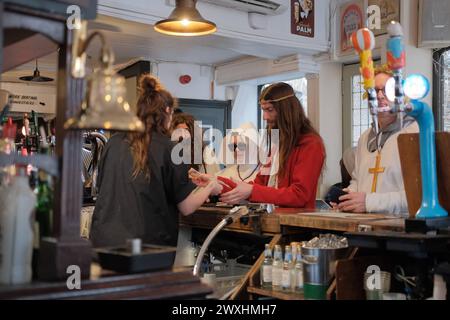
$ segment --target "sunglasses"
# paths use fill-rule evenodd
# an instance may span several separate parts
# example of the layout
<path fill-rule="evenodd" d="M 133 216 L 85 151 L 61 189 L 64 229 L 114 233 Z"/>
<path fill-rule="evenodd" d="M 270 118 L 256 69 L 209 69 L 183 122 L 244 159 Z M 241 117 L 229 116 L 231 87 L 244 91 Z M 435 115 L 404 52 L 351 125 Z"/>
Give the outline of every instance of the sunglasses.
<path fill-rule="evenodd" d="M 381 91 L 383 95 L 386 96 L 386 91 L 385 87 L 381 88 L 375 88 L 375 91 L 377 95 L 378 95 Z"/>
<path fill-rule="evenodd" d="M 238 149 L 241 151 L 247 150 L 246 149 L 247 145 L 245 143 L 241 142 L 239 143 L 229 143 L 228 146 L 229 150 L 234 152 L 235 151 Z"/>

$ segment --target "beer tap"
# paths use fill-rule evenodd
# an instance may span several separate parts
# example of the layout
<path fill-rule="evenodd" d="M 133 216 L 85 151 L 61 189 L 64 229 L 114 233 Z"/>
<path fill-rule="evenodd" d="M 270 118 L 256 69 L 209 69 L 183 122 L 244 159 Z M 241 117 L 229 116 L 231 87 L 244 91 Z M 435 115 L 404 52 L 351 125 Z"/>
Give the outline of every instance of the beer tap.
<path fill-rule="evenodd" d="M 407 77 L 403 83 L 403 87 L 405 94 L 412 101 L 403 108 L 408 115 L 415 118 L 419 126 L 420 132 L 419 136 L 420 148 L 420 156 L 422 183 L 422 203 L 416 215 L 416 219 L 429 219 L 444 218 L 448 217 L 448 212 L 439 204 L 438 189 L 438 184 L 436 160 L 435 129 L 433 112 L 431 107 L 421 100 L 426 97 L 430 90 L 430 85 L 428 80 L 422 75 L 414 74 Z"/>
<path fill-rule="evenodd" d="M 403 40 L 403 31 L 402 27 L 398 22 L 392 21 L 388 27 L 387 30 L 390 37 L 387 41 L 387 60 L 389 68 L 393 71 L 393 77 L 395 81 L 395 91 L 394 108 L 390 112 L 397 112 L 400 121 L 400 125 L 403 129 L 403 118 L 405 114 L 405 102 L 403 88 L 403 68 L 405 67 L 406 55 Z"/>
<path fill-rule="evenodd" d="M 367 28 L 363 28 L 352 34 L 352 42 L 355 49 L 360 56 L 360 71 L 364 81 L 364 88 L 367 92 L 370 111 L 374 125 L 374 129 L 377 136 L 379 131 L 377 114 L 378 116 L 378 105 L 377 94 L 375 88 L 375 75 L 372 52 L 375 46 L 375 38 L 373 32 Z"/>
<path fill-rule="evenodd" d="M 448 216 L 447 211 L 439 204 L 438 189 L 438 184 L 436 164 L 435 128 L 433 113 L 431 107 L 421 100 L 427 96 L 430 90 L 430 83 L 423 75 L 415 74 L 409 76 L 403 81 L 403 69 L 405 65 L 406 57 L 403 42 L 403 33 L 401 25 L 395 21 L 391 23 L 387 30 L 391 37 L 387 42 L 387 56 L 388 64 L 395 76 L 386 83 L 386 93 L 388 100 L 394 101 L 394 107 L 392 111 L 399 113 L 402 127 L 403 127 L 403 116 L 406 114 L 416 119 L 419 126 L 420 158 L 422 182 L 422 202 L 421 206 L 416 214 L 416 219 L 429 219 L 444 218 Z M 409 103 L 405 105 L 405 96 L 411 99 Z"/>

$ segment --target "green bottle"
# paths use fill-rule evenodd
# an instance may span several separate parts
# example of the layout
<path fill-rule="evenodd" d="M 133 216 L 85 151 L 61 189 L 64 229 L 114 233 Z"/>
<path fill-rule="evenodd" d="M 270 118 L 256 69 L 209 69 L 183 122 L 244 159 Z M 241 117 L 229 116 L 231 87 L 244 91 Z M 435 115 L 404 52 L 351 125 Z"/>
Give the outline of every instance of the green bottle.
<path fill-rule="evenodd" d="M 39 170 L 39 174 L 37 190 L 36 222 L 39 226 L 39 240 L 44 237 L 50 237 L 52 234 L 52 222 L 53 200 L 53 192 L 50 185 L 49 180 L 49 176 L 43 170 Z"/>

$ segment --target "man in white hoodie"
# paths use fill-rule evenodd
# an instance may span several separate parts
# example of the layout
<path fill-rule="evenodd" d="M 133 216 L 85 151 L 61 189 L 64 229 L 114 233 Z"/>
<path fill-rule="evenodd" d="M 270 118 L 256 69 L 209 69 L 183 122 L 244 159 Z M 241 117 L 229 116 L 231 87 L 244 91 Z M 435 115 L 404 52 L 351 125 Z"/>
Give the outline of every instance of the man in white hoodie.
<path fill-rule="evenodd" d="M 404 217 L 408 217 L 408 209 L 400 162 L 397 139 L 400 134 L 409 133 L 417 133 L 419 129 L 417 123 L 411 117 L 404 117 L 404 127 L 400 128 L 400 123 L 397 119 L 397 113 L 390 113 L 391 105 L 386 96 L 385 86 L 391 75 L 386 72 L 379 72 L 375 78 L 375 84 L 380 111 L 378 115 L 379 131 L 377 136 L 373 127 L 364 132 L 360 138 L 356 152 L 355 165 L 350 186 L 345 190 L 348 194 L 340 197 L 340 204 L 333 207 L 338 207 L 341 211 L 357 213 L 386 213 Z"/>
<path fill-rule="evenodd" d="M 258 138 L 258 132 L 255 126 L 250 121 L 241 125 L 240 127 L 229 132 L 222 142 L 221 151 L 219 158 L 226 167 L 226 168 L 215 175 L 248 183 L 254 181 L 258 173 L 260 168 L 257 156 Z"/>

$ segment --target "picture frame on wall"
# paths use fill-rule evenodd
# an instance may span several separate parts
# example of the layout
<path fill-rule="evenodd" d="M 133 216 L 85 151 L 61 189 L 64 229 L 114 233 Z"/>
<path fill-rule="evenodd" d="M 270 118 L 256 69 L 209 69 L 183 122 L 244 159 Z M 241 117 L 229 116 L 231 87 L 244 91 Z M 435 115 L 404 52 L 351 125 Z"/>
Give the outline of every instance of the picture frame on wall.
<path fill-rule="evenodd" d="M 291 0 L 291 33 L 294 34 L 305 37 L 314 38 L 315 34 L 315 0 Z"/>
<path fill-rule="evenodd" d="M 338 55 L 341 56 L 351 55 L 354 54 L 354 49 L 351 40 L 351 35 L 359 29 L 365 26 L 366 18 L 365 8 L 363 0 L 356 0 L 358 1 L 353 1 L 342 4 L 339 8 L 338 49 Z"/>
<path fill-rule="evenodd" d="M 400 0 L 368 0 L 368 5 L 369 7 L 373 5 L 379 6 L 381 15 L 381 29 L 376 29 L 372 30 L 375 36 L 387 34 L 387 27 L 391 21 L 396 21 L 401 23 L 400 19 L 401 13 L 401 7 Z"/>

